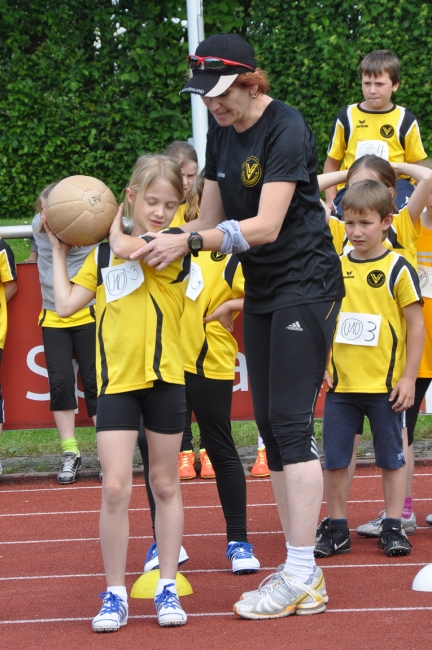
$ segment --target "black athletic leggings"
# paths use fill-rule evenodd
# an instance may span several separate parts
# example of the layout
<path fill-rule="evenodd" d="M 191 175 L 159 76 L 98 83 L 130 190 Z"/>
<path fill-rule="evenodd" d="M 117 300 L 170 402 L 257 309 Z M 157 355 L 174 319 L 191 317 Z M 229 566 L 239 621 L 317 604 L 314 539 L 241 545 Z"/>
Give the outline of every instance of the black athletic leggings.
<path fill-rule="evenodd" d="M 282 471 L 284 465 L 310 461 L 319 458 L 313 434 L 314 407 L 322 384 L 328 353 L 334 330 L 336 318 L 340 308 L 340 302 L 325 302 L 281 309 L 269 314 L 244 314 L 244 340 L 256 422 L 266 447 L 269 468 L 274 471 Z"/>
<path fill-rule="evenodd" d="M 226 523 L 227 541 L 247 541 L 246 512 L 246 482 L 243 468 L 232 438 L 230 417 L 231 411 L 233 381 L 209 379 L 186 371 L 185 376 L 187 401 L 194 413 L 200 429 L 201 439 L 201 446 L 205 448 L 212 463 L 216 476 L 217 487 Z M 144 435 L 140 432 L 138 442 L 143 461 L 146 486 L 154 528 L 155 503 L 149 486 L 148 475 L 149 464 L 147 444 Z"/>
<path fill-rule="evenodd" d="M 415 398 L 413 406 L 406 411 L 406 422 L 408 437 L 408 446 L 413 445 L 415 425 L 419 414 L 420 407 L 429 386 L 432 380 L 432 378 L 417 378 L 415 386 Z"/>

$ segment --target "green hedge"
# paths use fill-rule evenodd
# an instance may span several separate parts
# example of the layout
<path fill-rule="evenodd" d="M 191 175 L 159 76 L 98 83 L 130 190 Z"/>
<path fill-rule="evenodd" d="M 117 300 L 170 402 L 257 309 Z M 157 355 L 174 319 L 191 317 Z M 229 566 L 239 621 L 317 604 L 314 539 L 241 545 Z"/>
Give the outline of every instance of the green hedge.
<path fill-rule="evenodd" d="M 32 218 L 35 196 L 44 185 L 68 175 L 80 173 L 101 177 L 119 197 L 137 156 L 145 151 L 160 151 L 172 140 L 191 137 L 190 101 L 177 95 L 186 72 L 187 41 L 186 1 L 98 0 L 59 0 L 53 4 L 42 0 L 2 0 L 0 9 L 0 185 L 3 216 Z M 273 95 L 301 109 L 316 133 L 321 161 L 324 157 L 333 118 L 339 107 L 362 98 L 356 66 L 368 51 L 388 46 L 401 57 L 403 81 L 395 99 L 418 114 L 426 148 L 432 151 L 432 110 L 429 103 L 430 79 L 432 6 L 426 2 L 386 0 L 353 3 L 330 0 L 317 3 L 284 0 L 226 1 L 204 0 L 206 35 L 222 30 L 239 32 L 254 44 L 262 66 L 270 73 Z"/>
<path fill-rule="evenodd" d="M 400 57 L 402 82 L 394 98 L 395 102 L 413 111 L 419 119 L 423 141 L 427 152 L 432 153 L 432 121 L 431 82 L 432 40 L 430 36 L 432 20 L 432 3 L 415 0 L 367 0 L 354 3 L 344 0 L 324 0 L 320 2 L 276 0 L 254 3 L 250 36 L 264 67 L 270 74 L 274 96 L 296 107 L 303 113 L 315 132 L 321 161 L 324 161 L 333 119 L 340 108 L 363 99 L 357 66 L 365 55 L 376 49 L 390 49 Z"/>

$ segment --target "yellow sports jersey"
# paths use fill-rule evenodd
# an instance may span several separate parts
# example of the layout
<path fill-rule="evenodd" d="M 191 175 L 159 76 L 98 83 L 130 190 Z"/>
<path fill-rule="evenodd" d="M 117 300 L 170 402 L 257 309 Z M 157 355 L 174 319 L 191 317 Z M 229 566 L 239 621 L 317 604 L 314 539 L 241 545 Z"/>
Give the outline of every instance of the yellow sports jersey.
<path fill-rule="evenodd" d="M 179 228 L 186 223 L 185 219 L 186 207 L 186 203 L 181 203 L 178 207 L 176 211 L 172 221 L 169 226 L 171 228 Z"/>
<path fill-rule="evenodd" d="M 423 312 L 425 328 L 425 341 L 423 355 L 419 370 L 418 376 L 422 378 L 432 378 L 432 231 L 423 227 L 423 232 L 418 241 L 418 270 L 422 295 L 424 302 Z"/>
<path fill-rule="evenodd" d="M 99 395 L 118 393 L 152 387 L 155 380 L 184 385 L 183 358 L 180 339 L 180 321 L 184 306 L 184 296 L 190 263 L 190 255 L 176 261 L 160 272 L 142 263 L 121 260 L 112 253 L 108 244 L 104 243 L 95 248 L 89 255 L 77 275 L 71 281 L 96 293 L 96 369 Z"/>
<path fill-rule="evenodd" d="M 7 331 L 7 307 L 4 283 L 17 280 L 16 266 L 14 256 L 12 251 L 8 244 L 0 237 L 0 349 L 3 349 Z"/>
<path fill-rule="evenodd" d="M 330 142 L 327 153 L 331 158 L 341 161 L 341 170 L 349 169 L 355 160 L 367 154 L 374 154 L 391 162 L 401 162 L 414 163 L 427 157 L 421 140 L 419 127 L 415 115 L 403 107 L 394 104 L 389 111 L 380 112 L 368 111 L 361 108 L 359 104 L 352 104 L 341 110 L 337 116 L 333 124 Z"/>
<path fill-rule="evenodd" d="M 202 252 L 192 261 L 190 278 L 185 301 L 185 309 L 181 323 L 181 336 L 184 352 L 186 371 L 213 379 L 234 379 L 235 361 L 238 349 L 236 339 L 217 321 L 203 324 L 203 318 L 214 311 L 217 307 L 228 300 L 244 297 L 244 279 L 241 265 L 236 255 L 222 255 L 216 252 Z"/>
<path fill-rule="evenodd" d="M 406 357 L 406 324 L 401 309 L 421 299 L 421 295 L 418 276 L 415 270 L 403 257 L 392 251 L 388 251 L 375 260 L 359 261 L 352 259 L 351 252 L 341 257 L 341 262 L 346 292 L 336 326 L 330 358 L 329 371 L 333 380 L 333 391 L 347 393 L 389 393 L 402 375 L 405 367 Z"/>
<path fill-rule="evenodd" d="M 417 270 L 417 242 L 423 230 L 420 218 L 414 226 L 407 207 L 405 207 L 393 216 L 393 221 L 388 231 L 387 236 L 383 243 L 385 247 L 395 251 L 401 255 Z M 346 253 L 353 248 L 346 235 L 345 228 L 345 223 L 336 217 L 331 216 L 329 222 L 329 226 L 333 239 L 336 252 L 341 255 Z"/>
<path fill-rule="evenodd" d="M 38 321 L 38 325 L 43 327 L 62 328 L 81 326 L 95 321 L 95 308 L 93 304 L 80 310 L 71 316 L 66 318 L 60 318 L 54 310 L 42 309 L 39 315 Z"/>

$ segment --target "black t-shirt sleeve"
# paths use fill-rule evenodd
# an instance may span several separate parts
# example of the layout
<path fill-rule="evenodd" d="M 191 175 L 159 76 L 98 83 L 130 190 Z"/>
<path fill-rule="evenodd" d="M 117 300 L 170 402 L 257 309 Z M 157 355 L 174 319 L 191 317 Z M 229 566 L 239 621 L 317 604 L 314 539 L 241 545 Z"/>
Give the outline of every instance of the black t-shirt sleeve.
<path fill-rule="evenodd" d="M 267 158 L 263 174 L 263 183 L 280 181 L 285 182 L 309 182 L 308 162 L 309 154 L 309 131 L 306 124 L 301 115 L 296 112 L 292 111 L 288 118 L 279 119 L 273 128 L 270 136 L 267 151 Z"/>

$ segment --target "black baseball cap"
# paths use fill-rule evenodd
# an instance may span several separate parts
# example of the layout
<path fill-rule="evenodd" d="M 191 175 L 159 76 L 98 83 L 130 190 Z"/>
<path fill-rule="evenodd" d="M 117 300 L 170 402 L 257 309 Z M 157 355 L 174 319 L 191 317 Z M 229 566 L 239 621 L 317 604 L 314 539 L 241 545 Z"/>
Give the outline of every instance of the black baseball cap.
<path fill-rule="evenodd" d="M 219 58 L 238 63 L 238 67 L 230 65 L 222 70 L 212 70 L 202 67 L 192 70 L 192 76 L 182 89 L 179 94 L 188 93 L 198 94 L 207 97 L 215 97 L 225 92 L 235 80 L 239 74 L 255 70 L 257 66 L 255 61 L 254 50 L 249 44 L 236 34 L 220 33 L 209 37 L 200 43 L 196 50 L 195 55 L 199 57 L 210 57 Z"/>

